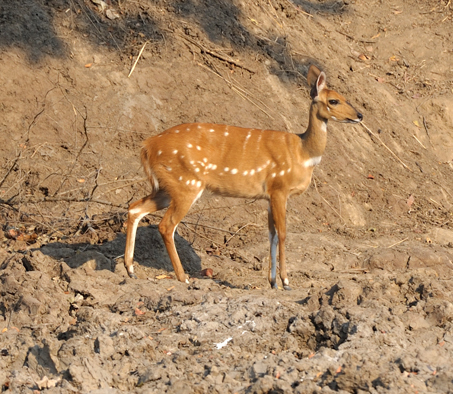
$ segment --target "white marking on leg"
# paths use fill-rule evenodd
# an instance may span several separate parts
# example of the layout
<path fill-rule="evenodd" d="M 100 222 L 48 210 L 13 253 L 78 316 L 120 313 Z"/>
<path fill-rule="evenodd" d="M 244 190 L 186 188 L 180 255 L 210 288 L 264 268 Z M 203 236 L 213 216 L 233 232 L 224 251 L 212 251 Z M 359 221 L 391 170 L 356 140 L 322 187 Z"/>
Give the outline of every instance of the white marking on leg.
<path fill-rule="evenodd" d="M 321 126 L 321 130 L 324 132 L 327 132 L 327 126 L 326 122 L 322 122 Z"/>
<path fill-rule="evenodd" d="M 277 269 L 277 254 L 278 236 L 276 232 L 273 234 L 269 231 L 269 235 L 271 258 L 271 278 L 273 283 L 277 282 L 276 281 Z"/>
<path fill-rule="evenodd" d="M 201 196 L 204 190 L 204 189 L 200 190 L 199 192 L 193 201 L 191 205 L 191 208 L 195 203 Z M 199 187 L 201 186 L 201 182 L 199 180 L 200 185 Z M 197 181 L 197 185 L 198 187 L 198 183 Z"/>
<path fill-rule="evenodd" d="M 289 284 L 289 282 L 288 278 L 286 278 L 283 280 L 283 284 L 286 286 L 290 285 Z"/>
<path fill-rule="evenodd" d="M 310 167 L 316 166 L 317 165 L 321 162 L 322 156 L 316 156 L 318 157 L 313 157 L 307 160 L 303 163 L 303 166 L 307 168 Z"/>

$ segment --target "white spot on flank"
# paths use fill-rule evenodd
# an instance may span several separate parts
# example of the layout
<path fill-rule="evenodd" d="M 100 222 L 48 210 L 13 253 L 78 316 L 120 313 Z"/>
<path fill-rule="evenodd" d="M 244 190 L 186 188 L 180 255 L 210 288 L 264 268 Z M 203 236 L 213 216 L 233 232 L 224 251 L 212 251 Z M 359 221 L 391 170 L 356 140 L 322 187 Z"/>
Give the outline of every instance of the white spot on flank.
<path fill-rule="evenodd" d="M 259 172 L 263 171 L 262 170 L 262 167 L 258 167 L 256 171 Z"/>
<path fill-rule="evenodd" d="M 207 170 L 211 169 L 212 165 L 213 164 L 209 164 L 206 166 L 206 170 Z"/>
<path fill-rule="evenodd" d="M 244 176 L 248 174 L 248 171 L 244 171 L 243 174 Z"/>
<path fill-rule="evenodd" d="M 177 154 L 178 152 L 179 151 L 175 149 L 174 151 L 173 149 L 173 154 Z"/>
<path fill-rule="evenodd" d="M 192 159 L 190 162 L 191 165 L 194 165 L 194 161 Z"/>
<path fill-rule="evenodd" d="M 217 167 L 217 165 L 212 165 L 212 169 L 215 170 Z"/>
<path fill-rule="evenodd" d="M 227 132 L 225 132 L 224 135 L 227 136 L 230 134 Z"/>
<path fill-rule="evenodd" d="M 250 175 L 254 175 L 255 171 L 253 168 L 250 172 Z"/>
<path fill-rule="evenodd" d="M 193 147 L 192 144 L 188 143 L 187 146 L 188 148 L 192 148 Z"/>
<path fill-rule="evenodd" d="M 201 187 L 201 183 L 203 182 L 199 181 L 196 183 L 197 188 L 198 187 Z"/>
<path fill-rule="evenodd" d="M 189 185 L 190 181 L 191 180 L 187 180 L 186 183 L 186 185 Z"/>
<path fill-rule="evenodd" d="M 190 128 L 186 128 L 186 131 L 190 131 Z"/>
<path fill-rule="evenodd" d="M 199 172 L 201 170 L 199 168 L 195 168 L 195 172 Z"/>
<path fill-rule="evenodd" d="M 207 158 L 203 158 L 203 162 L 207 163 Z"/>
<path fill-rule="evenodd" d="M 191 182 L 192 185 L 195 185 L 196 181 L 194 178 Z"/>
<path fill-rule="evenodd" d="M 322 156 L 316 156 L 318 157 L 313 157 L 307 160 L 303 163 L 304 167 L 309 168 L 307 167 L 312 167 L 318 165 L 321 161 Z"/>
<path fill-rule="evenodd" d="M 282 171 L 280 171 L 279 175 L 282 176 L 286 173 L 285 172 L 283 169 Z"/>
<path fill-rule="evenodd" d="M 246 137 L 246 141 L 247 140 L 251 137 L 251 132 L 249 131 Z"/>
<path fill-rule="evenodd" d="M 178 178 L 180 182 L 181 180 L 182 182 L 182 176 L 181 176 Z"/>
<path fill-rule="evenodd" d="M 179 133 L 180 131 L 179 130 L 175 130 L 175 133 Z"/>
<path fill-rule="evenodd" d="M 229 170 L 229 167 L 225 167 L 224 170 L 226 172 L 230 171 Z"/>
<path fill-rule="evenodd" d="M 236 169 L 232 169 L 231 172 L 233 174 L 235 174 L 239 171 Z"/>
<path fill-rule="evenodd" d="M 205 164 L 202 162 L 200 162 L 200 165 L 203 167 L 205 167 Z"/>
<path fill-rule="evenodd" d="M 201 126 L 199 125 L 196 126 L 198 127 L 196 128 L 201 129 Z"/>
<path fill-rule="evenodd" d="M 290 173 L 291 172 L 291 168 L 288 168 L 287 172 Z"/>
<path fill-rule="evenodd" d="M 272 176 L 272 178 L 275 178 L 276 177 L 276 173 L 273 173 Z"/>
<path fill-rule="evenodd" d="M 163 153 L 162 152 L 160 149 L 157 153 L 158 157 L 159 156 Z"/>
<path fill-rule="evenodd" d="M 212 132 L 216 131 L 213 129 L 208 130 L 211 132 Z"/>
<path fill-rule="evenodd" d="M 196 149 L 200 151 L 201 149 L 201 147 L 200 146 L 196 146 Z"/>

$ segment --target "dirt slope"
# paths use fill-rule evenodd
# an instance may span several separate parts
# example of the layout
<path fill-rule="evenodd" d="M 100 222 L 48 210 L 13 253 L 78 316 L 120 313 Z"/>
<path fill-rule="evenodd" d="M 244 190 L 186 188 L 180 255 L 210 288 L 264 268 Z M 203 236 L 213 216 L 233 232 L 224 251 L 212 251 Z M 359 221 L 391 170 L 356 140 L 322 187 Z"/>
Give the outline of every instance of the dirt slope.
<path fill-rule="evenodd" d="M 3 391 L 64 393 L 169 392 L 308 393 L 321 392 L 380 393 L 453 393 L 453 279 L 453 89 L 452 6 L 450 1 L 348 1 L 260 0 L 255 2 L 214 0 L 140 1 L 27 0 L 0 3 L 0 236 L 0 383 Z M 329 122 L 327 149 L 308 192 L 288 201 L 288 266 L 292 292 L 268 289 L 267 203 L 203 195 L 178 229 L 177 245 L 191 284 L 177 283 L 156 226 L 161 213 L 147 217 L 138 232 L 135 258 L 138 280 L 129 279 L 122 264 L 125 238 L 124 222 L 127 205 L 150 191 L 139 164 L 139 150 L 143 140 L 179 123 L 204 121 L 301 133 L 307 128 L 309 99 L 305 76 L 311 63 L 326 71 L 329 86 L 341 92 L 364 116 L 364 126 Z M 213 278 L 203 278 L 200 271 L 212 268 Z"/>

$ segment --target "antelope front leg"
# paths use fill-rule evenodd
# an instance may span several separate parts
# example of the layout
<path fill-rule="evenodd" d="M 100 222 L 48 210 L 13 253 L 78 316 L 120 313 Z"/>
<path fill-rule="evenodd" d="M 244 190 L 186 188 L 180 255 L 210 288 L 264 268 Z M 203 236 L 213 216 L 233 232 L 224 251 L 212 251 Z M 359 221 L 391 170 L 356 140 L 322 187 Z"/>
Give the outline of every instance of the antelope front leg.
<path fill-rule="evenodd" d="M 273 214 L 272 213 L 271 207 L 269 204 L 268 213 L 268 225 L 269 231 L 270 253 L 268 279 L 270 283 L 271 287 L 277 289 L 278 287 L 276 280 L 276 276 L 277 264 L 276 260 L 277 250 L 277 246 L 279 241 L 278 236 L 274 224 Z"/>
<path fill-rule="evenodd" d="M 287 199 L 286 195 L 280 194 L 271 197 L 269 215 L 269 238 L 271 239 L 272 234 L 271 247 L 271 263 L 270 282 L 272 287 L 276 288 L 276 248 L 278 243 L 279 253 L 279 260 L 280 276 L 285 290 L 291 290 L 288 279 L 286 269 L 285 240 L 286 242 L 286 203 Z"/>

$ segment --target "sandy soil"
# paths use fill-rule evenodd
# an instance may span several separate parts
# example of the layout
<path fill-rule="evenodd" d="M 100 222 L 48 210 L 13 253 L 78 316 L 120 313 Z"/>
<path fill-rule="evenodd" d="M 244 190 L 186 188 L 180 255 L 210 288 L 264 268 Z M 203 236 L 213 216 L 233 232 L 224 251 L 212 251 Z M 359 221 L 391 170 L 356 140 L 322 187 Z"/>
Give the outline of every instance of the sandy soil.
<path fill-rule="evenodd" d="M 453 5 L 447 0 L 344 1 L 260 0 L 254 2 L 214 0 L 139 1 L 27 0 L 0 3 L 0 282 L 0 383 L 2 391 L 16 393 L 118 393 L 123 392 L 146 393 L 453 393 L 453 175 Z M 271 290 L 267 281 L 268 253 L 267 202 L 203 195 L 179 227 L 176 243 L 191 284 L 176 281 L 157 228 L 162 212 L 144 218 L 138 232 L 135 258 L 138 280 L 129 279 L 123 265 L 126 208 L 150 190 L 138 161 L 141 141 L 179 123 L 200 121 L 297 132 L 305 131 L 310 100 L 305 76 L 311 63 L 326 71 L 329 85 L 343 94 L 364 116 L 364 126 L 329 123 L 327 148 L 308 192 L 288 202 L 288 268 L 293 291 Z M 209 267 L 213 278 L 201 275 Z"/>

